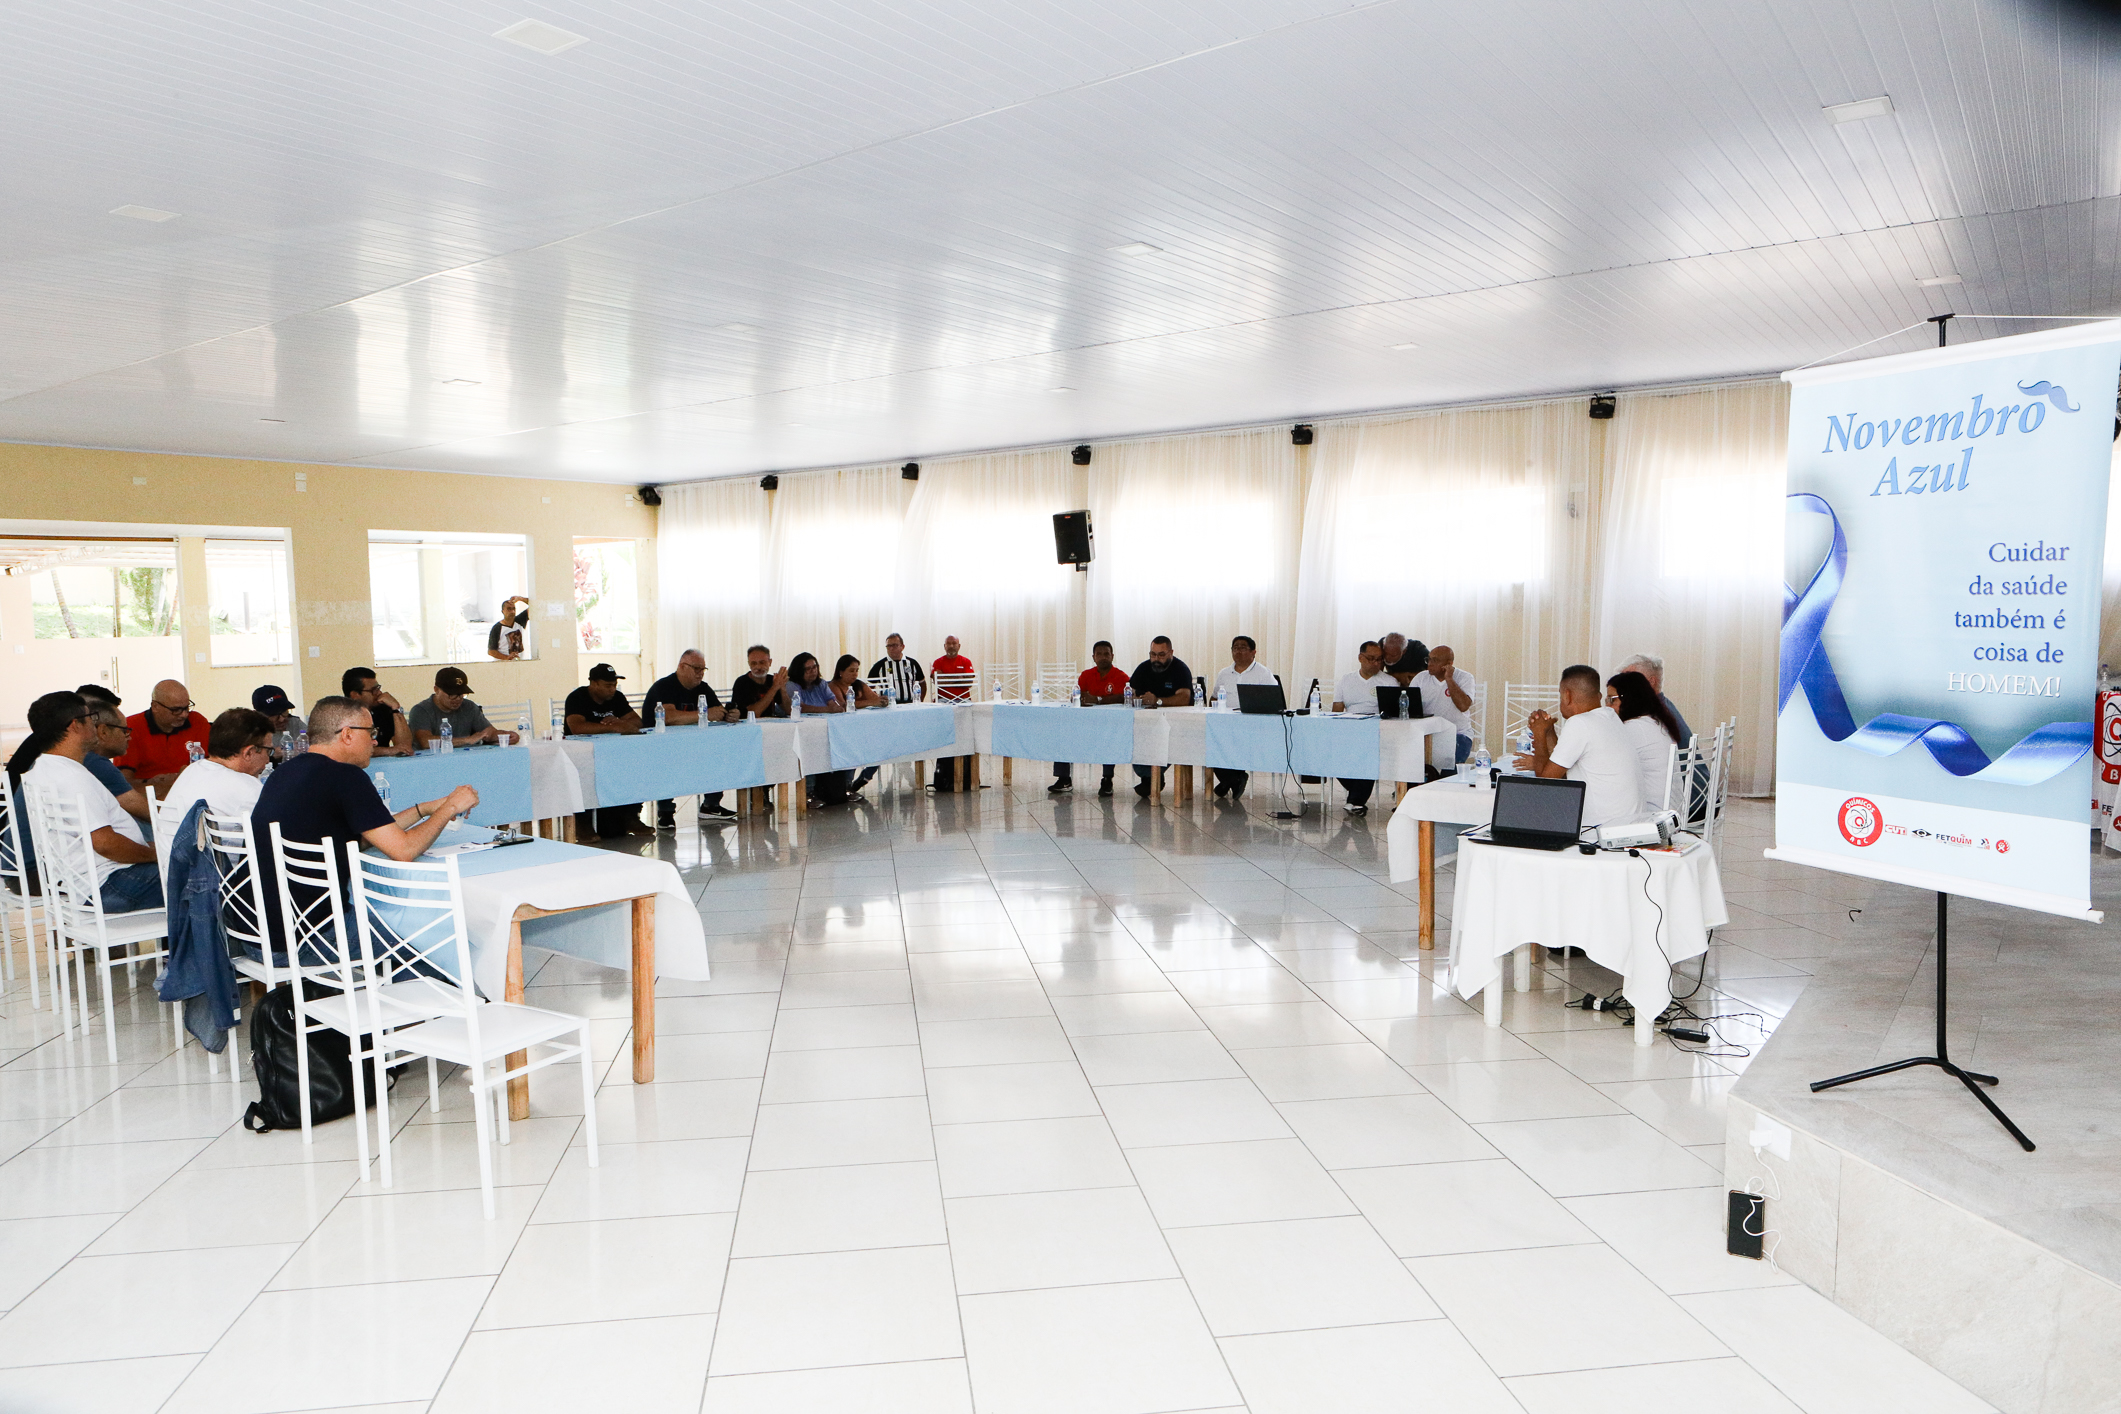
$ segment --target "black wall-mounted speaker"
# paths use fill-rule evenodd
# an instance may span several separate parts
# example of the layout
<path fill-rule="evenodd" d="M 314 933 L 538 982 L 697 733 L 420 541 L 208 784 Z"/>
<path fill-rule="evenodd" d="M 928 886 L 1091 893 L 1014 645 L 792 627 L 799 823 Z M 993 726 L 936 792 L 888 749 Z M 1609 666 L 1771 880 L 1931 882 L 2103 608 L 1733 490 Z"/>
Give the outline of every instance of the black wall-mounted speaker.
<path fill-rule="evenodd" d="M 663 503 L 657 488 L 653 486 L 641 486 L 637 493 L 641 503 L 649 507 L 658 507 Z"/>
<path fill-rule="evenodd" d="M 1056 514 L 1053 518 L 1057 563 L 1086 566 L 1093 558 L 1092 537 L 1089 511 L 1083 510 Z"/>
<path fill-rule="evenodd" d="M 1608 392 L 1594 395 L 1590 400 L 1588 414 L 1593 420 L 1610 420 L 1616 415 L 1617 399 L 1615 394 Z"/>
<path fill-rule="evenodd" d="M 901 467 L 901 476 L 903 480 L 914 481 L 919 480 L 920 468 L 918 462 L 908 462 Z"/>
<path fill-rule="evenodd" d="M 1092 450 L 1088 444 L 1081 444 L 1072 449 L 1071 456 L 1072 464 L 1080 466 L 1085 466 L 1091 464 Z"/>
<path fill-rule="evenodd" d="M 1308 446 L 1314 443 L 1314 427 L 1310 424 L 1297 424 L 1292 427 L 1291 434 L 1292 444 L 1298 446 Z"/>
<path fill-rule="evenodd" d="M 767 474 L 761 477 L 759 484 L 761 489 L 769 492 L 778 489 L 779 479 L 776 474 Z"/>

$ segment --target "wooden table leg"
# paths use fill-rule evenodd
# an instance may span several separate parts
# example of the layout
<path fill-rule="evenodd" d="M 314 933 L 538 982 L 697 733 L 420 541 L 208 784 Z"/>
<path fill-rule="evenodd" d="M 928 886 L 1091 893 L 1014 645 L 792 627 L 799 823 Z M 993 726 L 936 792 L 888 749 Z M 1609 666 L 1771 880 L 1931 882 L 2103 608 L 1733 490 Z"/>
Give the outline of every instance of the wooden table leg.
<path fill-rule="evenodd" d="M 523 966 L 521 920 L 520 916 L 511 920 L 504 997 L 507 1003 L 521 1005 L 524 1001 L 524 970 Z M 508 1114 L 512 1122 L 528 1119 L 530 1110 L 529 1077 L 524 1075 L 508 1080 L 507 1085 Z M 527 1063 L 527 1051 L 518 1051 L 507 1055 L 505 1064 L 512 1070 Z"/>
<path fill-rule="evenodd" d="M 1433 950 L 1435 945 L 1435 827 L 1433 821 L 1423 820 L 1418 823 L 1418 866 L 1419 892 L 1418 949 L 1425 951 Z"/>
<path fill-rule="evenodd" d="M 638 1084 L 653 1082 L 655 1076 L 655 974 L 656 970 L 655 895 L 632 899 L 632 938 L 633 1080 Z"/>
<path fill-rule="evenodd" d="M 1013 782 L 1013 758 L 1002 757 L 1002 781 L 1005 786 Z"/>
<path fill-rule="evenodd" d="M 926 760 L 917 760 L 914 764 L 915 784 L 916 790 L 924 789 L 926 777 Z"/>
<path fill-rule="evenodd" d="M 1151 768 L 1151 794 L 1153 798 L 1161 800 L 1164 788 L 1165 767 L 1160 765 Z"/>

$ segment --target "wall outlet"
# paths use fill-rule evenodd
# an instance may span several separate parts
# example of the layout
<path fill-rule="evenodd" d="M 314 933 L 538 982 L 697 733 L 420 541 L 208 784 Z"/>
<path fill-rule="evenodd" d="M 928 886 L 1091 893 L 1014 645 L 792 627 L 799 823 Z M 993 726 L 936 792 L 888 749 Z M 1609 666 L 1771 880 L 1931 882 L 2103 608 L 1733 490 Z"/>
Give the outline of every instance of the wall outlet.
<path fill-rule="evenodd" d="M 1731 1189 L 1728 1194 L 1727 1249 L 1730 1255 L 1759 1260 L 1764 1257 L 1764 1238 L 1766 1231 L 1765 1198 Z"/>
<path fill-rule="evenodd" d="M 1756 1114 L 1754 1126 L 1748 1137 L 1748 1144 L 1757 1152 L 1765 1149 L 1785 1161 L 1790 1160 L 1792 1133 L 1789 1128 L 1763 1115 Z"/>
<path fill-rule="evenodd" d="M 149 480 L 145 477 L 137 476 L 131 478 L 133 486 L 146 486 Z"/>
<path fill-rule="evenodd" d="M 205 664 L 207 660 L 207 654 L 203 652 L 196 652 L 194 656 L 196 664 Z"/>
<path fill-rule="evenodd" d="M 317 658 L 321 656 L 321 646 L 311 646 L 308 650 L 308 656 L 312 658 Z"/>

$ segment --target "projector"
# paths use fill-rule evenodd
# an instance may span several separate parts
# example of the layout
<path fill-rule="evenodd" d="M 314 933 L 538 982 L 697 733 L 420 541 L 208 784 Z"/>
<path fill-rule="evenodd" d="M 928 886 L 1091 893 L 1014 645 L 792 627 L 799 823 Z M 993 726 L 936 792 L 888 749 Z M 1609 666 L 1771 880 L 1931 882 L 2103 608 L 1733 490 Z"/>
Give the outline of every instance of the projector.
<path fill-rule="evenodd" d="M 1676 812 L 1661 809 L 1643 820 L 1605 826 L 1598 829 L 1598 843 L 1601 848 L 1618 849 L 1641 847 L 1668 847 L 1680 824 Z"/>

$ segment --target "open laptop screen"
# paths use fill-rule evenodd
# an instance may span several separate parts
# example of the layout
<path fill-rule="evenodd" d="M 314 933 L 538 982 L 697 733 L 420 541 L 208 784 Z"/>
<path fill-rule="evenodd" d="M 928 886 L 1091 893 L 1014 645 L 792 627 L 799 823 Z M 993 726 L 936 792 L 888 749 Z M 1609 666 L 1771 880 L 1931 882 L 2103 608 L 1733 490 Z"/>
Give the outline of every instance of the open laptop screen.
<path fill-rule="evenodd" d="M 1573 838 L 1579 834 L 1585 788 L 1582 782 L 1526 776 L 1504 776 L 1497 781 L 1491 827 L 1498 831 L 1511 830 L 1563 835 Z"/>

